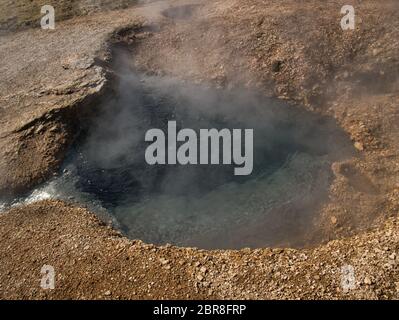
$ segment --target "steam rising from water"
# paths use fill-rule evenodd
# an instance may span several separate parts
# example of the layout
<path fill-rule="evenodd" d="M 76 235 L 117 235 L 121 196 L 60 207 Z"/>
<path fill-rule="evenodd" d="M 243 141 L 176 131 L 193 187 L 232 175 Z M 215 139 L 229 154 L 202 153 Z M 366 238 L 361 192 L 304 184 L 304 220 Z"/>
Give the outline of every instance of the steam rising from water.
<path fill-rule="evenodd" d="M 254 247 L 287 244 L 303 244 L 306 233 L 312 230 L 311 220 L 326 197 L 331 180 L 331 162 L 353 155 L 350 141 L 343 132 L 332 120 L 304 112 L 280 102 L 247 90 L 225 91 L 180 82 L 174 79 L 144 76 L 131 71 L 123 55 L 118 55 L 115 70 L 119 77 L 119 82 L 114 95 L 97 108 L 96 114 L 85 122 L 81 136 L 69 155 L 59 176 L 53 179 L 24 199 L 24 203 L 50 198 L 74 201 L 87 206 L 105 219 L 111 220 L 130 237 L 158 244 L 169 243 L 207 248 L 229 248 Z M 254 129 L 254 169 L 252 175 L 239 177 L 233 175 L 234 165 L 198 165 L 194 166 L 166 165 L 150 166 L 145 163 L 144 153 L 147 145 L 144 141 L 146 130 L 153 128 L 165 129 L 169 120 L 176 120 L 179 128 L 205 129 L 214 128 L 244 128 Z"/>

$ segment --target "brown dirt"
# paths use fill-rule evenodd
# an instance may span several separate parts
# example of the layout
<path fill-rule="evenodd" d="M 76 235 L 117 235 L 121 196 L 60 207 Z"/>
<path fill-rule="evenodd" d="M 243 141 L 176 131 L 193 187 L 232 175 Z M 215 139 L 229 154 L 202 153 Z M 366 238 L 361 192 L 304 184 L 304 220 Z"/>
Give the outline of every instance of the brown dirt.
<path fill-rule="evenodd" d="M 94 12 L 126 8 L 133 4 L 137 4 L 140 0 L 28 0 L 3 0 L 2 2 L 0 16 L 0 33 L 6 33 L 28 27 L 39 27 L 42 15 L 41 12 L 41 7 L 45 5 L 50 5 L 56 8 L 56 21 L 62 21 L 77 16 L 82 16 L 90 14 Z"/>
<path fill-rule="evenodd" d="M 15 209 L 3 215 L 0 220 L 1 247 L 0 252 L 2 258 L 0 266 L 0 298 L 35 299 L 201 299 L 209 298 L 218 299 L 329 299 L 333 298 L 386 299 L 399 298 L 398 263 L 399 224 L 397 220 L 388 220 L 380 229 L 344 240 L 336 240 L 318 248 L 306 250 L 282 249 L 266 249 L 231 251 L 208 251 L 168 246 L 158 247 L 140 242 L 128 240 L 104 225 L 87 210 L 70 206 L 60 202 L 49 201 Z M 356 288 L 345 293 L 341 286 L 341 266 L 351 264 L 355 268 Z M 55 290 L 40 289 L 41 268 L 44 264 L 52 265 L 56 271 Z"/>
<path fill-rule="evenodd" d="M 110 38 L 129 42 L 133 50 L 132 61 L 146 72 L 174 75 L 190 81 L 207 82 L 232 89 L 243 85 L 254 87 L 312 111 L 333 116 L 348 133 L 359 151 L 359 157 L 342 163 L 335 163 L 332 168 L 336 178 L 331 186 L 330 197 L 315 222 L 320 231 L 309 239 L 311 243 L 340 238 L 313 249 L 269 249 L 230 251 L 207 251 L 169 247 L 156 247 L 116 236 L 115 232 L 104 227 L 87 211 L 58 202 L 47 201 L 12 210 L 0 215 L 0 287 L 0 298 L 332 298 L 398 298 L 399 280 L 397 263 L 398 239 L 397 213 L 399 206 L 398 111 L 396 106 L 399 96 L 399 23 L 397 1 L 354 1 L 359 16 L 356 31 L 343 32 L 339 25 L 342 0 L 324 3 L 314 0 L 304 2 L 286 1 L 204 1 L 173 20 L 159 13 L 180 1 L 160 2 L 118 11 L 104 12 L 60 22 L 54 31 L 30 29 L 1 36 L 0 46 L 0 107 L 0 195 L 25 191 L 48 178 L 57 168 L 76 133 L 76 121 L 95 104 L 95 99 L 106 93 L 113 74 L 108 68 Z M 40 269 L 43 264 L 53 264 L 57 273 L 57 288 L 49 292 L 39 289 Z M 340 286 L 340 269 L 343 264 L 353 264 L 357 279 L 357 288 L 345 294 Z M 201 265 L 207 270 L 199 277 Z M 116 33 L 127 26 L 127 31 Z"/>

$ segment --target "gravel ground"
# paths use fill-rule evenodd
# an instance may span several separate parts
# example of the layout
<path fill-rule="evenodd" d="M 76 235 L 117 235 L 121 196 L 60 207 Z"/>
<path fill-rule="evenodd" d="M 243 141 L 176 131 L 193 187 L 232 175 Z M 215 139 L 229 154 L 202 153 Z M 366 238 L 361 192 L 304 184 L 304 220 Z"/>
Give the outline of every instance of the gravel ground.
<path fill-rule="evenodd" d="M 128 240 L 100 222 L 93 214 L 84 209 L 58 202 L 46 201 L 15 209 L 1 216 L 0 223 L 1 246 L 0 283 L 0 298 L 16 299 L 227 299 L 399 299 L 398 255 L 399 244 L 399 223 L 397 219 L 389 219 L 380 229 L 347 239 L 331 241 L 327 245 L 305 250 L 283 249 L 266 249 L 231 251 L 209 251 L 169 246 L 158 247 L 137 241 Z M 55 290 L 42 290 L 40 286 L 41 275 L 40 270 L 44 264 L 54 266 L 55 274 Z M 352 265 L 354 272 L 353 290 L 344 290 L 341 284 L 342 279 L 341 267 Z"/>

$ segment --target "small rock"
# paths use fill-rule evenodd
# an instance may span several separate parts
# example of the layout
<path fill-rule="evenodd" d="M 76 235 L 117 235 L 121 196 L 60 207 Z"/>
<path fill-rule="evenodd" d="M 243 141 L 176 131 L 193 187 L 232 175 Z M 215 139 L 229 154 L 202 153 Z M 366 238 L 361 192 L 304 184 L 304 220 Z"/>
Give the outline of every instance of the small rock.
<path fill-rule="evenodd" d="M 364 278 L 364 284 L 369 285 L 373 284 L 372 283 L 371 279 L 367 276 Z"/>
<path fill-rule="evenodd" d="M 205 278 L 200 274 L 198 274 L 196 278 L 197 278 L 197 280 L 201 281 Z"/>
<path fill-rule="evenodd" d="M 107 290 L 104 294 L 106 296 L 110 296 L 111 295 L 111 291 Z"/>
<path fill-rule="evenodd" d="M 354 145 L 354 146 L 357 150 L 362 151 L 364 150 L 364 148 L 363 144 L 359 142 L 355 142 Z"/>
<path fill-rule="evenodd" d="M 378 49 L 373 49 L 372 54 L 374 55 L 372 56 L 377 56 L 380 52 L 380 50 Z"/>
<path fill-rule="evenodd" d="M 337 218 L 334 216 L 332 216 L 331 219 L 331 223 L 334 225 L 338 224 L 337 223 Z"/>
<path fill-rule="evenodd" d="M 201 273 L 206 273 L 207 272 L 207 268 L 205 267 L 201 267 L 200 270 Z"/>
<path fill-rule="evenodd" d="M 281 71 L 282 66 L 283 62 L 279 60 L 275 61 L 272 64 L 272 71 L 276 73 L 280 71 Z"/>
<path fill-rule="evenodd" d="M 49 130 L 50 132 L 54 132 L 58 131 L 58 129 L 57 125 L 52 126 Z"/>
<path fill-rule="evenodd" d="M 35 132 L 36 134 L 42 132 L 44 129 L 44 125 L 42 124 L 40 124 L 36 127 Z"/>

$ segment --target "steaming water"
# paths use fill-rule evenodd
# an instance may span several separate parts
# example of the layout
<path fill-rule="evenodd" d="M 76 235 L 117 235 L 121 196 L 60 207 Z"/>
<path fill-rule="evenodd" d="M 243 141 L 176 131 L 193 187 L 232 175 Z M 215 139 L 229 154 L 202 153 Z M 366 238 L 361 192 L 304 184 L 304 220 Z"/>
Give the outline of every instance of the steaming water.
<path fill-rule="evenodd" d="M 293 107 L 245 90 L 230 92 L 186 84 L 167 78 L 137 76 L 124 67 L 116 71 L 121 79 L 114 96 L 98 107 L 95 115 L 85 121 L 80 139 L 72 149 L 59 175 L 21 201 L 27 203 L 50 198 L 72 201 L 85 205 L 105 219 L 110 220 L 128 236 L 157 244 L 171 243 L 179 245 L 207 248 L 230 248 L 253 247 L 282 244 L 299 244 L 304 241 L 308 232 L 312 230 L 312 219 L 320 206 L 326 198 L 331 179 L 331 162 L 351 156 L 353 151 L 349 139 L 332 120 L 301 111 Z M 191 128 L 197 131 L 201 128 L 254 129 L 254 170 L 250 176 L 234 176 L 234 165 L 163 165 L 151 166 L 145 163 L 144 152 L 148 144 L 144 142 L 145 132 L 152 127 L 166 129 L 168 120 L 176 120 L 179 128 Z"/>

